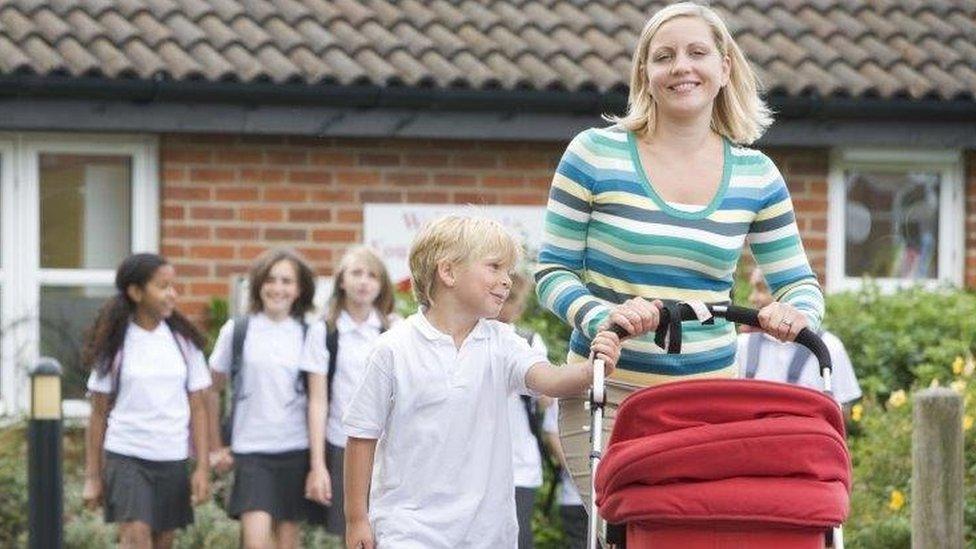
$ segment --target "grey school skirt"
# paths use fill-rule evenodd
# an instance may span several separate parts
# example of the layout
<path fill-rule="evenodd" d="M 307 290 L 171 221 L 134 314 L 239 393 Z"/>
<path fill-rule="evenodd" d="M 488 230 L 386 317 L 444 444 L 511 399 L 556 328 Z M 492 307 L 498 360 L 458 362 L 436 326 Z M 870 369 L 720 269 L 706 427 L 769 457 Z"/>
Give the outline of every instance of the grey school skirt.
<path fill-rule="evenodd" d="M 106 523 L 143 522 L 148 524 L 153 532 L 161 532 L 182 528 L 193 522 L 193 513 L 187 460 L 167 461 L 152 461 L 105 451 L 106 459 L 104 471 L 105 497 L 104 513 Z"/>
<path fill-rule="evenodd" d="M 305 498 L 305 483 L 309 468 L 309 454 L 307 450 L 299 450 L 273 454 L 265 453 L 234 454 L 235 468 L 235 478 L 227 513 L 234 519 L 239 519 L 243 513 L 251 511 L 263 511 L 271 515 L 273 520 L 294 522 L 307 520 L 312 502 Z"/>

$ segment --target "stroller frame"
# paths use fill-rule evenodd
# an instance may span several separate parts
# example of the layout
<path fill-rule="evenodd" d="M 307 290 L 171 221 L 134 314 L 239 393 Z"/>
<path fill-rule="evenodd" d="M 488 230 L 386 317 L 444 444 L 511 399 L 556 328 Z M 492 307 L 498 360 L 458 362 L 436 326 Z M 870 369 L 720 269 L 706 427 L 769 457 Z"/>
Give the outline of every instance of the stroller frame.
<path fill-rule="evenodd" d="M 606 393 L 605 362 L 591 355 L 593 378 L 589 398 L 591 443 L 590 460 L 590 500 L 588 538 L 588 549 L 598 549 L 601 529 L 605 535 L 608 526 L 599 516 L 596 500 L 596 473 L 603 453 L 603 424 Z M 704 324 L 712 322 L 714 318 L 723 318 L 734 323 L 760 327 L 757 310 L 726 304 L 706 304 L 702 302 L 681 302 L 661 309 L 659 336 L 670 324 L 687 320 L 697 320 Z M 806 346 L 818 360 L 824 385 L 824 393 L 832 397 L 832 365 L 828 349 L 819 334 L 805 327 L 796 337 L 796 343 Z M 826 533 L 826 547 L 844 549 L 843 527 L 838 525 Z M 628 335 L 620 326 L 612 326 L 613 330 L 622 338 Z M 658 337 L 660 342 L 667 337 Z"/>

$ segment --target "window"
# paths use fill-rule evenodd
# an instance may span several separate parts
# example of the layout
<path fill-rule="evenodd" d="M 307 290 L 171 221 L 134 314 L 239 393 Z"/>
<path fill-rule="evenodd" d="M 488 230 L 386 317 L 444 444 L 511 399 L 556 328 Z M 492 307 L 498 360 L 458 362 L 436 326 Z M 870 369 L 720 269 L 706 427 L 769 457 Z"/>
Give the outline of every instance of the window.
<path fill-rule="evenodd" d="M 86 414 L 87 404 L 83 400 L 87 371 L 79 363 L 84 336 L 102 302 L 114 292 L 114 269 L 130 252 L 158 250 L 159 200 L 156 139 L 152 137 L 130 136 L 22 134 L 8 136 L 10 144 L 5 150 L 0 140 L 2 195 L 3 252 L 0 264 L 0 302 L 5 330 L 0 343 L 0 389 L 3 411 L 11 413 L 26 406 L 26 368 L 41 355 L 53 356 L 62 363 L 66 415 Z"/>
<path fill-rule="evenodd" d="M 873 279 L 885 290 L 913 284 L 932 286 L 944 283 L 961 285 L 963 272 L 963 216 L 961 156 L 953 152 L 897 151 L 853 149 L 836 152 L 832 160 L 829 187 L 827 286 L 833 291 L 857 288 L 865 278 Z"/>

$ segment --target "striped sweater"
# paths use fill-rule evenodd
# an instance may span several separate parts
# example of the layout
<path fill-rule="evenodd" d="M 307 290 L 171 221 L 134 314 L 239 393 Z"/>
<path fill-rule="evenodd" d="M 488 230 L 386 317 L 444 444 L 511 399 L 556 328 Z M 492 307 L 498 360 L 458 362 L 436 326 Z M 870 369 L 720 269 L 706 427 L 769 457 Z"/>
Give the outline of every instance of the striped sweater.
<path fill-rule="evenodd" d="M 714 198 L 705 208 L 666 203 L 656 192 L 642 169 L 633 133 L 615 127 L 585 130 L 571 141 L 556 170 L 549 195 L 543 241 L 536 275 L 538 296 L 543 305 L 574 327 L 570 343 L 570 361 L 584 360 L 597 327 L 606 320 L 613 305 L 634 297 L 713 302 L 729 300 L 735 269 L 746 241 L 763 271 L 774 298 L 793 305 L 807 316 L 812 327 L 819 327 L 824 307 L 823 295 L 803 250 L 786 184 L 772 161 L 760 152 L 725 142 L 723 178 Z M 614 378 L 622 382 L 646 386 L 688 377 L 735 377 L 735 327 L 721 319 L 709 327 L 693 322 L 684 323 L 681 355 L 668 355 L 653 343 L 653 333 L 626 341 Z"/>

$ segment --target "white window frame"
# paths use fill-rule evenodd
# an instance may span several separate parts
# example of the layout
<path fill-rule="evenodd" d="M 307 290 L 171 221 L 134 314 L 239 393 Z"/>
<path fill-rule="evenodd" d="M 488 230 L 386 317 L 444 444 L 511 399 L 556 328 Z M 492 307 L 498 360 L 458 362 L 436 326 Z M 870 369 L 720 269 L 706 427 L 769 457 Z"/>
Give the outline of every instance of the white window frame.
<path fill-rule="evenodd" d="M 45 286 L 73 287 L 84 286 L 111 287 L 114 282 L 114 269 L 49 269 L 40 267 L 39 158 L 40 154 L 122 155 L 131 157 L 131 252 L 155 252 L 159 250 L 160 194 L 157 136 L 127 135 L 25 133 L 0 135 L 0 154 L 5 154 L 1 165 L 4 197 L 2 267 L 4 290 L 2 325 L 6 326 L 17 319 L 31 319 L 19 324 L 5 336 L 0 372 L 0 409 L 6 414 L 15 414 L 26 410 L 29 405 L 27 367 L 39 357 L 40 339 L 39 313 L 41 288 Z M 65 416 L 87 415 L 88 403 L 78 400 L 65 400 Z M 16 352 L 16 357 L 7 353 L 8 340 Z M 16 285 L 16 292 L 8 291 Z"/>
<path fill-rule="evenodd" d="M 915 281 L 892 278 L 871 279 L 883 292 L 892 292 L 900 288 L 918 285 L 933 289 L 946 284 L 962 286 L 964 273 L 964 240 L 963 159 L 961 151 L 857 148 L 845 148 L 832 150 L 828 180 L 827 288 L 832 292 L 860 289 L 865 279 L 846 275 L 846 186 L 844 171 L 854 169 L 898 173 L 909 171 L 936 172 L 940 175 L 938 262 L 936 278 Z"/>

